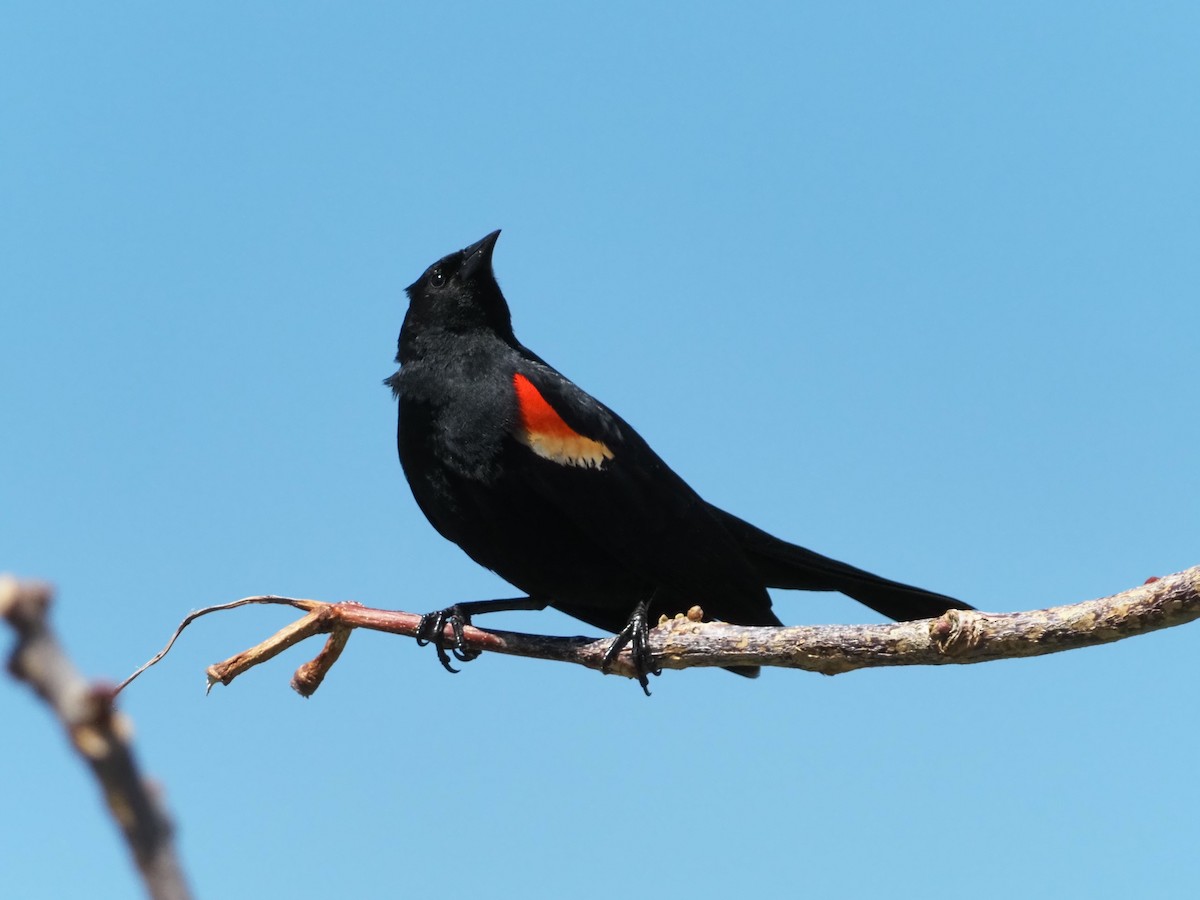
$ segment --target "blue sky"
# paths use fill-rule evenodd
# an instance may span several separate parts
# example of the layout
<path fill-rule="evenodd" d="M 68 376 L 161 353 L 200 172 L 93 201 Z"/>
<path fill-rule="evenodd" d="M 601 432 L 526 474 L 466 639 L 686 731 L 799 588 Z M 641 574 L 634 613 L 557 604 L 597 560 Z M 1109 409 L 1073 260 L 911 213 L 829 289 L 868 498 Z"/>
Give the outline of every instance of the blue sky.
<path fill-rule="evenodd" d="M 415 508 L 395 458 L 388 376 L 409 283 L 433 260 L 502 227 L 495 263 L 521 340 L 622 414 L 707 498 L 810 548 L 1001 611 L 1098 597 L 1200 562 L 1196 348 L 1200 270 L 1200 13 L 1194 4 L 709 4 L 689 10 L 611 1 L 603 4 L 121 4 L 25 4 L 7 9 L 0 37 L 0 293 L 3 309 L 0 567 L 58 584 L 57 626 L 87 672 L 118 680 L 155 651 L 187 611 L 267 591 L 418 611 L 512 592 L 435 534 Z M 1059 657 L 967 667 L 862 672 L 831 679 L 775 670 L 754 683 L 700 670 L 663 676 L 648 701 L 631 681 L 525 660 L 486 656 L 451 678 L 409 641 L 358 633 L 318 695 L 304 702 L 286 687 L 291 670 L 318 649 L 308 645 L 205 697 L 202 670 L 290 621 L 282 610 L 248 609 L 204 620 L 126 696 L 145 767 L 166 787 L 187 869 L 200 896 L 376 896 L 456 890 L 490 897 L 830 893 L 846 896 L 1186 896 L 1198 880 L 1194 626 Z M 6 803 L 0 857 L 5 893 L 15 897 L 135 896 L 132 871 L 92 787 L 45 713 L 15 687 L 0 685 Z M 787 623 L 878 621 L 844 597 L 779 593 L 775 608 Z M 574 635 L 589 630 L 552 611 L 495 616 L 495 626 Z"/>

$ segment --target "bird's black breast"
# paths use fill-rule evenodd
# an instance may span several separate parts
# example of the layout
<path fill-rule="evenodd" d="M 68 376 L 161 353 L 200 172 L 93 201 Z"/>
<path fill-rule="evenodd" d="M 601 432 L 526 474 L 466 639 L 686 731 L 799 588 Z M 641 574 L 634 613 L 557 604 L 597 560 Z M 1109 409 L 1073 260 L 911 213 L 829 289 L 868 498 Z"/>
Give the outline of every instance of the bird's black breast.
<path fill-rule="evenodd" d="M 443 468 L 449 476 L 486 483 L 496 478 L 501 448 L 516 413 L 511 384 L 512 364 L 504 348 L 468 344 L 455 354 L 434 353 L 404 364 L 390 382 L 399 400 L 398 445 L 400 460 L 411 483 Z"/>

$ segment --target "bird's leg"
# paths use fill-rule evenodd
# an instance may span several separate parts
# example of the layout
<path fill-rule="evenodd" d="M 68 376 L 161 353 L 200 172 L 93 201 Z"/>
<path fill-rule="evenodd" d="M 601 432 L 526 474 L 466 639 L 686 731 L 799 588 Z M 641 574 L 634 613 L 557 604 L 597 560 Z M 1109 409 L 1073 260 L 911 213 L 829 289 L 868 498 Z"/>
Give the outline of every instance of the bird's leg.
<path fill-rule="evenodd" d="M 471 623 L 471 616 L 494 612 L 520 610 L 543 610 L 547 605 L 547 601 L 526 596 L 517 598 L 462 602 L 440 610 L 422 615 L 416 641 L 419 647 L 434 643 L 439 661 L 446 670 L 452 673 L 460 671 L 452 666 L 444 637 L 444 629 L 448 624 L 452 629 L 453 641 L 449 646 L 450 651 L 459 662 L 468 662 L 478 657 L 481 652 L 467 647 L 463 628 Z"/>
<path fill-rule="evenodd" d="M 626 645 L 631 645 L 631 654 L 639 683 L 646 695 L 650 696 L 648 681 L 648 674 L 661 675 L 661 668 L 652 667 L 648 646 L 649 621 L 648 614 L 649 600 L 643 600 L 638 603 L 624 628 L 613 640 L 602 661 L 601 670 L 607 673 L 613 662 Z"/>

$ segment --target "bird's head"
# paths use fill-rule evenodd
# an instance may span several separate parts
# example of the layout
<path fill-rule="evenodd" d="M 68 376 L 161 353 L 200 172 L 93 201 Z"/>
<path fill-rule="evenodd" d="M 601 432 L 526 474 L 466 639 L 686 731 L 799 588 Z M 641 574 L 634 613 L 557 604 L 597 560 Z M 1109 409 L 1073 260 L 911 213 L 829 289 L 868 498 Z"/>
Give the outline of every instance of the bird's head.
<path fill-rule="evenodd" d="M 421 277 L 406 289 L 410 303 L 404 326 L 405 331 L 417 333 L 435 330 L 462 332 L 477 330 L 490 330 L 507 339 L 512 339 L 511 320 L 508 307 L 492 270 L 492 252 L 501 231 L 496 230 L 470 246 L 445 256 L 425 270 Z"/>

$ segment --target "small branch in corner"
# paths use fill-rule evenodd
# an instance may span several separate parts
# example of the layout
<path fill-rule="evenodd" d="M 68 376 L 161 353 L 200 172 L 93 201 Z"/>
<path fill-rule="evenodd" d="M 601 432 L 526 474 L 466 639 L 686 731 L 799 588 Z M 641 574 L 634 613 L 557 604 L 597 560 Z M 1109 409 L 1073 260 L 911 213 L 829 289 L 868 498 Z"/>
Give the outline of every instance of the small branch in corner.
<path fill-rule="evenodd" d="M 135 860 L 149 895 L 160 900 L 183 900 L 190 895 L 174 846 L 172 824 L 163 803 L 161 789 L 150 783 L 140 771 L 131 743 L 132 723 L 113 705 L 117 691 L 109 685 L 88 682 L 77 670 L 51 631 L 48 618 L 53 593 L 48 585 L 0 575 L 0 615 L 18 636 L 7 665 L 12 676 L 28 685 L 49 706 L 66 733 L 71 745 L 91 770 Z"/>

